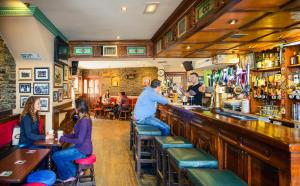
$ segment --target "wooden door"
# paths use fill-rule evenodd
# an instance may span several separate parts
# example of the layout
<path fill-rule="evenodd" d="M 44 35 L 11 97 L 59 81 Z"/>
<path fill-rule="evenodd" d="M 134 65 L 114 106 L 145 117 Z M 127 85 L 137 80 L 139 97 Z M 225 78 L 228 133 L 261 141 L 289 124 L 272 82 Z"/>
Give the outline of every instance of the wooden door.
<path fill-rule="evenodd" d="M 90 106 L 96 104 L 97 100 L 101 95 L 100 94 L 100 82 L 99 78 L 83 78 L 83 96 L 88 102 Z"/>

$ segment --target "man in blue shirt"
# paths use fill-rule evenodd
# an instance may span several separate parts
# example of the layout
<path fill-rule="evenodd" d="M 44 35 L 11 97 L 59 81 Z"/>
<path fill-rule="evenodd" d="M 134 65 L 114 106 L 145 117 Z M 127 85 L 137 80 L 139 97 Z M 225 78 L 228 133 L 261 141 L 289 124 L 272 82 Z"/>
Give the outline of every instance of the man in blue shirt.
<path fill-rule="evenodd" d="M 164 105 L 168 103 L 167 99 L 161 95 L 159 93 L 161 89 L 161 81 L 156 79 L 154 79 L 151 83 L 150 87 L 146 87 L 142 93 L 140 95 L 135 106 L 134 113 L 135 118 L 138 122 L 139 124 L 150 125 L 158 128 L 162 131 L 162 135 L 169 135 L 170 131 L 170 126 L 155 117 L 157 103 L 163 104 Z"/>

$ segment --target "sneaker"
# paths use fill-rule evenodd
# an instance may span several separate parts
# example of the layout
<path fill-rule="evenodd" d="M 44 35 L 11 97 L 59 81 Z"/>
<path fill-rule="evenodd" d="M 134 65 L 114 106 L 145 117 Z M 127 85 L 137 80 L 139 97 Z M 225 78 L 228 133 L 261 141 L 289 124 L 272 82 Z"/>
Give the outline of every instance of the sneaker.
<path fill-rule="evenodd" d="M 76 178 L 75 177 L 71 177 L 63 181 L 63 183 L 72 182 L 76 180 Z"/>

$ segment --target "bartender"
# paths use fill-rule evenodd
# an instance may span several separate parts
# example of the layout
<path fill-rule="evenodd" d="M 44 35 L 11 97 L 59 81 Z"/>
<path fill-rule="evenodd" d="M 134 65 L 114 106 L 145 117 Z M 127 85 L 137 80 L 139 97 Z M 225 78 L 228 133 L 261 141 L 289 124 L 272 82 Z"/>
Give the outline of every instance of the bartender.
<path fill-rule="evenodd" d="M 193 96 L 192 101 L 194 105 L 202 105 L 202 99 L 203 95 L 205 92 L 205 87 L 204 83 L 199 82 L 199 75 L 196 73 L 194 72 L 190 74 L 190 80 L 193 85 L 189 86 L 189 87 L 186 93 L 185 92 L 185 96 Z"/>

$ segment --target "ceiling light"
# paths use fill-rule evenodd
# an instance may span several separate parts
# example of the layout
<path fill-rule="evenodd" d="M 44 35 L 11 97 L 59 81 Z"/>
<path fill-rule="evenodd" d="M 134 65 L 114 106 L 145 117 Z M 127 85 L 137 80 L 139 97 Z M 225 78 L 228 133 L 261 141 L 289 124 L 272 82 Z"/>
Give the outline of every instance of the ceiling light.
<path fill-rule="evenodd" d="M 120 36 L 117 36 L 117 39 L 120 39 Z"/>
<path fill-rule="evenodd" d="M 187 46 L 186 48 L 187 50 L 191 49 L 191 46 Z"/>
<path fill-rule="evenodd" d="M 127 11 L 127 7 L 126 6 L 122 6 L 121 8 L 122 12 L 126 12 Z"/>
<path fill-rule="evenodd" d="M 156 11 L 160 3 L 158 2 L 153 2 L 149 3 L 146 3 L 144 11 L 144 14 L 154 14 Z"/>
<path fill-rule="evenodd" d="M 228 25 L 229 24 L 233 25 L 237 23 L 239 21 L 236 19 L 232 19 L 228 21 Z"/>

